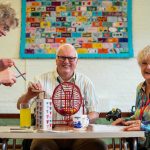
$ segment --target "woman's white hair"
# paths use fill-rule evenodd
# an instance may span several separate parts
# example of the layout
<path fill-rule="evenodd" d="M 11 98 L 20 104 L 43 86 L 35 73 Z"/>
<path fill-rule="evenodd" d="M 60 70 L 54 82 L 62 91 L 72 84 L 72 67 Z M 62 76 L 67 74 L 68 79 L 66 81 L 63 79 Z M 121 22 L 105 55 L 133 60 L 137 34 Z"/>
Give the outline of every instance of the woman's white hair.
<path fill-rule="evenodd" d="M 66 44 L 62 44 L 61 47 L 60 45 L 56 51 L 56 56 L 57 56 L 60 50 L 65 47 L 68 48 L 72 48 L 70 49 L 75 51 L 76 58 L 77 57 L 78 59 L 78 54 L 74 46 L 68 43 L 64 43 Z"/>
<path fill-rule="evenodd" d="M 139 65 L 141 65 L 143 60 L 148 60 L 149 59 L 150 61 L 150 45 L 147 46 L 140 51 L 139 52 L 137 56 L 137 60 Z"/>

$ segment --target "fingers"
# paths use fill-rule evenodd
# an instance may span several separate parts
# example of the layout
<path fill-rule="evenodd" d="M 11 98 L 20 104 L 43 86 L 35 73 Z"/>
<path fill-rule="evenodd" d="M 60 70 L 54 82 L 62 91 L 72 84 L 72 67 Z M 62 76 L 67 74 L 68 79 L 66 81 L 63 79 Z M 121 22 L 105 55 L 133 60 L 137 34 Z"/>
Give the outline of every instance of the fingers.
<path fill-rule="evenodd" d="M 70 116 L 70 122 L 69 120 L 68 124 L 71 128 L 73 125 L 73 116 Z"/>
<path fill-rule="evenodd" d="M 30 86 L 29 87 L 32 92 L 37 92 L 38 93 L 43 92 L 42 85 L 38 82 L 39 83 L 34 83 L 30 82 Z"/>
<path fill-rule="evenodd" d="M 4 67 L 8 68 L 6 67 L 10 67 L 16 64 L 14 62 L 12 59 L 3 59 L 3 60 Z"/>
<path fill-rule="evenodd" d="M 0 70 L 3 70 L 14 65 L 15 65 L 14 61 L 11 59 L 0 59 Z"/>
<path fill-rule="evenodd" d="M 141 121 L 139 120 L 133 120 L 125 122 L 125 126 L 126 125 L 128 126 L 124 128 L 124 131 L 139 131 L 141 128 Z"/>
<path fill-rule="evenodd" d="M 15 82 L 16 84 L 16 77 L 15 73 L 10 70 L 8 70 L 9 74 L 8 72 L 9 78 L 10 81 L 9 81 L 12 86 Z"/>
<path fill-rule="evenodd" d="M 11 79 L 11 83 L 13 84 L 16 83 L 16 77 L 14 75 Z"/>
<path fill-rule="evenodd" d="M 130 125 L 137 124 L 139 124 L 140 126 L 141 122 L 140 120 L 129 120 L 131 121 L 127 121 L 123 124 L 128 126 Z"/>
<path fill-rule="evenodd" d="M 3 82 L 2 84 L 6 86 L 12 86 L 15 82 L 16 84 L 16 79 L 14 77 L 13 79 L 5 80 L 4 84 Z"/>
<path fill-rule="evenodd" d="M 15 82 L 16 84 L 16 77 L 14 73 L 10 70 L 8 69 L 6 69 L 0 72 L 0 81 L 3 85 L 8 86 L 12 86 Z"/>
<path fill-rule="evenodd" d="M 119 118 L 113 122 L 112 121 L 112 125 L 115 125 L 124 124 L 124 119 L 123 118 Z"/>
<path fill-rule="evenodd" d="M 73 121 L 69 121 L 67 125 L 71 127 L 73 127 Z"/>
<path fill-rule="evenodd" d="M 140 125 L 138 124 L 133 124 L 129 126 L 128 126 L 123 129 L 125 131 L 139 131 L 140 129 Z"/>

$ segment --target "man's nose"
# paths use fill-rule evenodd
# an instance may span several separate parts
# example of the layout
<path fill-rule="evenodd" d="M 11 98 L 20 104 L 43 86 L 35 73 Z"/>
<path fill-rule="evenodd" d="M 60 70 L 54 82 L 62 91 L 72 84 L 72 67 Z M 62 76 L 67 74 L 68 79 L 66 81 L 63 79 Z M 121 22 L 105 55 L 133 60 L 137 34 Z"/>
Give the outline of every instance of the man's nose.
<path fill-rule="evenodd" d="M 65 62 L 69 63 L 69 59 L 67 58 L 65 58 L 64 62 Z"/>
<path fill-rule="evenodd" d="M 147 68 L 150 69 L 150 64 L 147 64 Z"/>

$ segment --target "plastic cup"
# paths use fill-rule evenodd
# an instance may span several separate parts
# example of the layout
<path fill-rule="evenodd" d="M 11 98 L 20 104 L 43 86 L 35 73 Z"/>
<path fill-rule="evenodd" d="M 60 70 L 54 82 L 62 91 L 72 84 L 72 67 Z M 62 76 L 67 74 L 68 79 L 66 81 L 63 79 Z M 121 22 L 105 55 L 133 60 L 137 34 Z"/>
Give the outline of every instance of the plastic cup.
<path fill-rule="evenodd" d="M 31 124 L 31 113 L 30 104 L 25 103 L 21 103 L 23 104 L 20 104 L 20 127 L 23 128 L 30 128 Z"/>

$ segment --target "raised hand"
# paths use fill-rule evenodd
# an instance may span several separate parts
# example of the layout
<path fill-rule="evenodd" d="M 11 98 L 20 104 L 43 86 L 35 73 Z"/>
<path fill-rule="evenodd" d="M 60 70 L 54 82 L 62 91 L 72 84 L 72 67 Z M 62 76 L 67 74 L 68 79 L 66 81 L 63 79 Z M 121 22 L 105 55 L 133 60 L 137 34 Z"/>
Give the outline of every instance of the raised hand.
<path fill-rule="evenodd" d="M 12 86 L 15 82 L 16 84 L 16 77 L 14 73 L 8 68 L 9 69 L 4 69 L 4 70 L 0 72 L 0 83 L 6 86 Z"/>
<path fill-rule="evenodd" d="M 15 65 L 14 61 L 11 59 L 0 59 L 0 71 L 1 71 L 5 69 L 14 65 Z"/>
<path fill-rule="evenodd" d="M 30 95 L 32 97 L 38 96 L 40 94 L 38 93 L 44 92 L 42 86 L 39 82 L 37 83 L 33 83 L 31 82 L 29 83 L 28 92 L 27 91 L 28 95 Z"/>
<path fill-rule="evenodd" d="M 124 125 L 125 122 L 123 118 L 119 118 L 117 119 L 111 123 L 113 124 L 111 125 Z"/>

